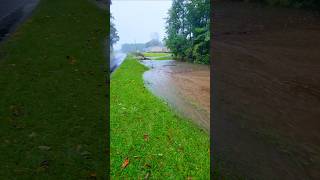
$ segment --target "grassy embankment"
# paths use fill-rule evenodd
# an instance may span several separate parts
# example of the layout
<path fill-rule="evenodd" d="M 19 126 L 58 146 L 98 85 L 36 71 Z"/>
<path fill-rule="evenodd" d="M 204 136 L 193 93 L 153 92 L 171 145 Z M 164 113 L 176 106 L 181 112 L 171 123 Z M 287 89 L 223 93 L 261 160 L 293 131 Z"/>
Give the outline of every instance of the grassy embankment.
<path fill-rule="evenodd" d="M 142 54 L 147 57 L 156 57 L 167 56 L 171 56 L 171 53 L 153 53 L 147 52 Z"/>
<path fill-rule="evenodd" d="M 106 96 L 105 77 L 107 72 L 106 61 L 104 55 L 104 43 L 108 29 L 107 20 L 108 16 L 106 12 L 99 9 L 93 4 L 86 0 L 41 0 L 32 17 L 28 20 L 13 34 L 11 38 L 0 47 L 0 130 L 0 162 L 0 177 L 4 179 L 16 178 L 27 179 L 83 179 L 90 178 L 106 179 L 107 160 L 105 152 L 107 138 L 106 133 Z"/>
<path fill-rule="evenodd" d="M 152 58 L 150 59 L 154 60 L 164 60 L 173 59 L 172 54 L 170 53 L 153 53 L 147 52 L 142 54 L 146 57 Z"/>
<path fill-rule="evenodd" d="M 156 179 L 196 177 L 200 179 L 208 179 L 210 171 L 209 135 L 195 126 L 191 122 L 176 115 L 172 109 L 170 109 L 166 103 L 153 95 L 145 88 L 142 75 L 147 69 L 132 56 L 128 56 L 122 65 L 111 75 L 111 107 L 110 111 L 111 115 L 111 177 L 129 177 L 142 178 L 149 176 Z M 122 167 L 125 163 L 126 158 L 129 162 L 126 167 Z"/>

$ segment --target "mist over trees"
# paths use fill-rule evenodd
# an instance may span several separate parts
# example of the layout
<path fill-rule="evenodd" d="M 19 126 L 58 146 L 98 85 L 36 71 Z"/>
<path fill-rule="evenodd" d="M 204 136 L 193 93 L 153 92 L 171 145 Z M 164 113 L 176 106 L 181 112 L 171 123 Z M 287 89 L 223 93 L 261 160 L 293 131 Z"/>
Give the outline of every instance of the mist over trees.
<path fill-rule="evenodd" d="M 157 46 L 158 47 L 163 47 L 163 45 L 160 41 L 156 39 L 153 39 L 145 43 L 128 43 L 122 44 L 121 51 L 124 52 L 128 53 L 131 52 L 144 52 L 148 50 L 148 48 Z"/>
<path fill-rule="evenodd" d="M 119 41 L 119 37 L 117 32 L 117 28 L 116 30 L 115 25 L 113 21 L 114 21 L 114 18 L 110 12 L 110 42 L 109 40 L 110 45 L 110 49 L 113 50 L 113 45 L 117 42 Z M 107 2 L 111 4 L 110 5 L 112 4 L 111 0 L 110 0 Z"/>
<path fill-rule="evenodd" d="M 119 41 L 119 37 L 117 31 L 115 27 L 115 25 L 113 21 L 114 19 L 112 15 L 110 15 L 110 48 L 113 49 L 113 45 L 118 41 Z"/>
<path fill-rule="evenodd" d="M 210 0 L 173 0 L 171 8 L 169 9 L 166 28 L 167 37 L 164 39 L 166 45 L 171 51 L 177 59 L 184 61 L 206 64 L 210 64 L 210 58 L 209 54 L 210 44 Z"/>

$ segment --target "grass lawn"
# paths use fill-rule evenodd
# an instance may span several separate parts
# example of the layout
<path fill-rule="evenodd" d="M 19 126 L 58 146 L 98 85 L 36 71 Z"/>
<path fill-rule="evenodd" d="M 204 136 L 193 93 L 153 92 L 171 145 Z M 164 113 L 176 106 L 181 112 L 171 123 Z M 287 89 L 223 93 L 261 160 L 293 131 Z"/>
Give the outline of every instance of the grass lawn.
<path fill-rule="evenodd" d="M 171 56 L 163 56 L 161 57 L 155 57 L 151 59 L 153 60 L 173 60 L 173 57 Z"/>
<path fill-rule="evenodd" d="M 142 75 L 148 69 L 137 61 L 133 56 L 128 56 L 121 66 L 112 74 L 111 79 L 110 96 L 111 98 L 110 103 L 111 152 L 111 176 L 116 177 L 141 179 L 147 177 L 154 179 L 186 179 L 189 177 L 196 179 L 209 179 L 210 171 L 210 148 L 209 135 L 197 127 L 189 121 L 178 116 L 174 112 L 166 103 L 155 96 L 145 88 Z"/>
<path fill-rule="evenodd" d="M 149 53 L 147 52 L 142 54 L 146 57 L 160 57 L 167 56 L 171 56 L 171 53 Z"/>
<path fill-rule="evenodd" d="M 107 13 L 99 9 L 93 4 L 86 0 L 41 0 L 32 17 L 23 24 L 12 36 L 8 41 L 3 43 L 0 48 L 0 141 L 0 178 L 5 179 L 81 179 L 92 178 L 107 179 L 106 133 L 107 129 L 106 122 L 106 87 L 105 83 L 107 74 L 106 59 L 104 55 L 104 43 L 106 38 L 108 26 L 107 21 L 109 17 Z"/>

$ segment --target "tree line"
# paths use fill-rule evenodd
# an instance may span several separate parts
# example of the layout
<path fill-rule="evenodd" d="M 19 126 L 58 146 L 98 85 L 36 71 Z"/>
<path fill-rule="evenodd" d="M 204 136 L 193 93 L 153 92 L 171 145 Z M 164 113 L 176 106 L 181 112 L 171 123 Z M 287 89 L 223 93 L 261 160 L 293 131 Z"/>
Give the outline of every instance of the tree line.
<path fill-rule="evenodd" d="M 168 17 L 166 21 L 166 32 L 167 36 L 165 37 L 164 41 L 166 45 L 178 60 L 187 61 L 197 63 L 206 64 L 210 64 L 210 58 L 209 54 L 210 48 L 210 0 L 173 0 L 172 5 L 168 12 Z"/>
<path fill-rule="evenodd" d="M 112 15 L 110 11 L 110 22 L 109 37 L 110 50 L 112 51 L 113 49 L 113 45 L 118 41 L 119 41 L 120 38 L 119 38 L 117 30 L 115 27 L 114 21 L 114 17 Z M 112 4 L 111 0 L 108 0 L 108 5 L 111 5 Z"/>
<path fill-rule="evenodd" d="M 117 31 L 117 29 L 115 27 L 114 21 L 113 23 L 114 18 L 110 12 L 110 49 L 113 50 L 113 46 L 118 40 L 119 42 L 119 37 Z"/>

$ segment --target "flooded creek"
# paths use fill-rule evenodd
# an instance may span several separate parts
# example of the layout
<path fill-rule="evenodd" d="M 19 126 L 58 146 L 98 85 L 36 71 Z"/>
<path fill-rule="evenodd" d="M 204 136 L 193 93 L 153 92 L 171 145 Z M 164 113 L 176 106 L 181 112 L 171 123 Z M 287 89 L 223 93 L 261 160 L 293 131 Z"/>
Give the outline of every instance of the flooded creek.
<path fill-rule="evenodd" d="M 142 60 L 141 63 L 150 68 L 150 70 L 144 73 L 143 77 L 146 85 L 152 93 L 164 100 L 180 114 L 185 117 L 191 119 L 196 124 L 209 133 L 210 127 L 210 70 L 209 66 L 175 61 L 173 60 Z"/>

